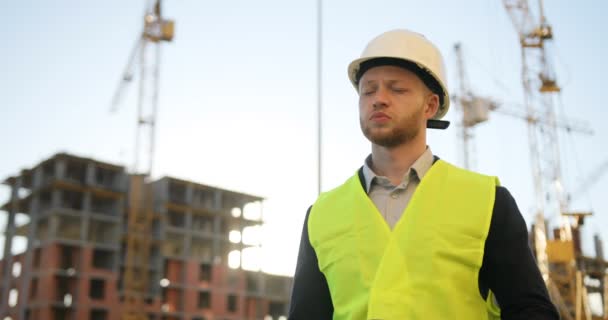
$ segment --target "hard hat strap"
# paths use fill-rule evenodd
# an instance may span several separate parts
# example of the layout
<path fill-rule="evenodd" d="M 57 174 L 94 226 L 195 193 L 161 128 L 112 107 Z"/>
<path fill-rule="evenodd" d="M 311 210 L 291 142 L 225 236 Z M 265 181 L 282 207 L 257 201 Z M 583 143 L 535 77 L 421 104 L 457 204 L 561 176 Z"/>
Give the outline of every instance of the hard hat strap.
<path fill-rule="evenodd" d="M 448 128 L 451 122 L 443 120 L 438 120 L 430 119 L 428 120 L 427 121 L 427 128 L 434 129 L 439 129 L 443 130 Z"/>

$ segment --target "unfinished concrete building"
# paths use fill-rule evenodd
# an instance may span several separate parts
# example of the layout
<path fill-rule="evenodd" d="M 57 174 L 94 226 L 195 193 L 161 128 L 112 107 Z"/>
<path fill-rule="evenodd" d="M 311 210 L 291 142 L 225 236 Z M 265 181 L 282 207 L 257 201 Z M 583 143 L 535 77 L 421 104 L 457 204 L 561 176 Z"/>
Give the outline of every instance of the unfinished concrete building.
<path fill-rule="evenodd" d="M 263 198 L 169 177 L 142 184 L 151 195 L 148 199 L 150 213 L 143 229 L 134 229 L 133 200 L 135 176 L 129 175 L 124 167 L 82 157 L 60 153 L 17 175 L 5 179 L 3 183 L 11 188 L 11 198 L 0 208 L 8 214 L 3 260 L 0 266 L 0 286 L 1 290 L 0 319 L 53 320 L 113 320 L 124 319 L 129 309 L 140 315 L 132 318 L 162 320 L 200 320 L 283 319 L 287 313 L 291 278 L 245 270 L 238 265 L 229 265 L 229 256 L 240 258 L 245 250 L 255 245 L 245 243 L 242 236 L 246 228 L 260 226 L 262 217 L 244 217 L 244 208 L 249 204 L 262 202 Z M 13 256 L 10 249 L 15 236 L 27 237 L 27 249 L 22 253 Z M 24 225 L 15 226 L 16 214 L 26 214 L 30 221 Z M 145 285 L 133 286 L 143 280 Z"/>

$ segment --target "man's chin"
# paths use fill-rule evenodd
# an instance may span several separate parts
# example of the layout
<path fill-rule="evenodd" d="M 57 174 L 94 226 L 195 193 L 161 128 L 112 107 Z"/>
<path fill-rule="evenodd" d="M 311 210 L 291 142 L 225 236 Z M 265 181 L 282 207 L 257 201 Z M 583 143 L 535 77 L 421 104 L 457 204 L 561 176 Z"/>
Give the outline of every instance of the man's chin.
<path fill-rule="evenodd" d="M 368 140 L 373 144 L 388 148 L 393 148 L 405 143 L 404 139 L 402 137 L 393 135 L 369 135 L 371 136 L 367 136 Z"/>
<path fill-rule="evenodd" d="M 417 134 L 410 132 L 396 132 L 393 130 L 382 132 L 378 130 L 367 130 L 364 134 L 367 139 L 372 143 L 379 146 L 387 148 L 392 148 L 408 143 L 416 138 Z"/>

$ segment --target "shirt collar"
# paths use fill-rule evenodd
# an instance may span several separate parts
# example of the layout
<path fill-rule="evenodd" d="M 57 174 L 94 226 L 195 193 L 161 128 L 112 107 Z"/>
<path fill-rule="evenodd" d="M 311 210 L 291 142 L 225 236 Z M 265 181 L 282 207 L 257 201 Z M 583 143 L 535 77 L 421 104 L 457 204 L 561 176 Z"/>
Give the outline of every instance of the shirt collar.
<path fill-rule="evenodd" d="M 404 176 L 402 181 L 408 178 L 408 173 L 412 173 L 420 180 L 423 178 L 433 164 L 433 155 L 431 149 L 427 146 L 425 151 L 412 165 Z M 372 163 L 372 158 L 371 154 L 366 157 L 362 170 L 365 181 L 366 192 L 368 194 L 375 179 L 373 178 L 380 177 L 371 169 Z"/>

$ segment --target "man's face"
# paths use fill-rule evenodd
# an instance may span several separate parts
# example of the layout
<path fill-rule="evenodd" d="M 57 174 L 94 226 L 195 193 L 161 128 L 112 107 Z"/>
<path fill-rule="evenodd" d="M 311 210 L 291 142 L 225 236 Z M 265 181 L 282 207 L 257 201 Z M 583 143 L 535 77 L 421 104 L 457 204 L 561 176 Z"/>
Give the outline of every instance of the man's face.
<path fill-rule="evenodd" d="M 380 146 L 391 148 L 407 143 L 419 137 L 421 132 L 426 129 L 426 123 L 434 114 L 437 109 L 438 99 L 413 72 L 396 66 L 377 66 L 364 73 L 359 82 L 359 108 L 361 129 L 366 137 L 373 143 Z"/>

